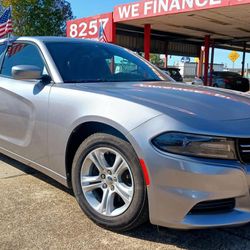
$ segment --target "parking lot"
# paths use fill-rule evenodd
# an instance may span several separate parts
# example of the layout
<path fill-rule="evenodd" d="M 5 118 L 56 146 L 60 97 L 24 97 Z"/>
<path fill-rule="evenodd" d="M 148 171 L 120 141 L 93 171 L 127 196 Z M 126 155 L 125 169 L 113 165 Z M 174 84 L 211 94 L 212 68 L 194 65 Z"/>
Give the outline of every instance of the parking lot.
<path fill-rule="evenodd" d="M 147 224 L 131 232 L 120 234 L 114 233 L 100 228 L 94 224 L 82 213 L 71 192 L 53 180 L 38 172 L 5 156 L 0 154 L 0 199 L 1 203 L 0 208 L 0 249 L 250 249 L 250 226 L 245 226 L 238 228 L 191 231 L 180 231 L 161 228 Z"/>

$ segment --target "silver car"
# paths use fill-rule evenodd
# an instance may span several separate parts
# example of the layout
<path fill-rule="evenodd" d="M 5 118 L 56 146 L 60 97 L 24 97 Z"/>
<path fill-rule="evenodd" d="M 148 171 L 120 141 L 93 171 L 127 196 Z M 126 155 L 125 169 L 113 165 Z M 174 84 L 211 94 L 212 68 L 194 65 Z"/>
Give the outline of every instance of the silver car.
<path fill-rule="evenodd" d="M 1 62 L 0 85 L 0 151 L 44 173 L 73 190 L 78 203 L 87 216 L 100 226 L 116 231 L 130 230 L 149 219 L 152 224 L 175 228 L 203 228 L 244 224 L 250 221 L 250 100 L 248 96 L 231 91 L 177 84 L 152 65 L 133 53 L 118 46 L 90 41 L 64 38 L 33 37 L 24 37 L 13 41 L 1 40 L 0 45 Z"/>

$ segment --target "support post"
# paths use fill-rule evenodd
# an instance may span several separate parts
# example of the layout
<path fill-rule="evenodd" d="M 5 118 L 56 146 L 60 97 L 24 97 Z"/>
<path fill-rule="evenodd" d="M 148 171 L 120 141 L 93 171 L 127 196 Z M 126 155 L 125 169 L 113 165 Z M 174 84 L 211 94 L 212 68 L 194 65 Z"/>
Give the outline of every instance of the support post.
<path fill-rule="evenodd" d="M 245 71 L 245 65 L 246 51 L 246 42 L 244 42 L 243 58 L 242 63 L 242 69 L 241 73 L 242 77 L 244 77 Z"/>
<path fill-rule="evenodd" d="M 168 55 L 166 51 L 165 55 L 164 68 L 166 69 L 168 66 Z"/>
<path fill-rule="evenodd" d="M 200 77 L 198 78 L 202 77 L 203 71 L 203 65 L 204 51 L 204 47 L 201 47 L 200 52 L 200 56 L 197 69 L 197 77 Z"/>
<path fill-rule="evenodd" d="M 151 25 L 149 24 L 145 24 L 144 27 L 144 47 L 145 59 L 149 61 L 150 60 L 150 56 L 151 40 Z"/>
<path fill-rule="evenodd" d="M 205 37 L 205 57 L 204 72 L 204 85 L 207 86 L 208 84 L 208 76 L 209 60 L 209 53 L 210 41 L 210 37 L 211 36 L 207 35 Z"/>
<path fill-rule="evenodd" d="M 210 67 L 210 73 L 209 82 L 209 86 L 212 86 L 213 75 L 213 71 L 214 59 L 214 39 L 211 44 L 212 44 L 211 58 Z"/>
<path fill-rule="evenodd" d="M 112 74 L 116 73 L 115 72 L 115 60 L 114 55 L 111 59 L 110 69 Z"/>
<path fill-rule="evenodd" d="M 165 55 L 164 66 L 165 70 L 168 66 L 168 41 L 166 41 L 165 44 Z"/>
<path fill-rule="evenodd" d="M 116 42 L 116 29 L 117 31 L 116 27 L 117 29 L 116 24 L 113 20 L 112 29 L 112 43 L 115 44 Z"/>

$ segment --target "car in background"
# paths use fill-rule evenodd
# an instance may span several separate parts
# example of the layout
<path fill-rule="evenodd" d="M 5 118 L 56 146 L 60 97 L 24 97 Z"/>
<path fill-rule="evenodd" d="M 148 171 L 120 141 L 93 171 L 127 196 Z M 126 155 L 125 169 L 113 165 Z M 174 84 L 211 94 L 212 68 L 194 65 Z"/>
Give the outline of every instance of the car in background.
<path fill-rule="evenodd" d="M 193 85 L 203 86 L 204 84 L 203 80 L 202 79 L 202 78 L 196 76 L 193 80 L 192 82 L 192 86 Z"/>
<path fill-rule="evenodd" d="M 180 69 L 172 67 L 168 67 L 170 68 L 159 68 L 166 73 L 172 78 L 176 81 L 179 82 L 183 82 L 183 78 L 181 74 L 180 73 Z"/>
<path fill-rule="evenodd" d="M 212 74 L 212 86 L 215 87 L 230 89 L 239 91 L 244 92 L 250 91 L 249 90 L 249 81 L 248 79 L 243 77 L 239 74 L 234 72 L 226 71 L 214 71 Z M 210 74 L 209 73 L 208 76 L 208 80 L 210 76 Z"/>

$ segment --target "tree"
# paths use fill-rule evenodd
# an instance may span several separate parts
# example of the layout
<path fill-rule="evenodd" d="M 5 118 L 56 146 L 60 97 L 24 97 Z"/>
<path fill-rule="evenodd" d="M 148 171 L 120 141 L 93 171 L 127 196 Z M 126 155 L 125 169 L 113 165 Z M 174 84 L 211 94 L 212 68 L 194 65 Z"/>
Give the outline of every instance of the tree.
<path fill-rule="evenodd" d="M 60 36 L 65 35 L 66 31 L 66 21 L 74 18 L 73 17 L 70 3 L 65 0 L 2 0 L 1 2 L 3 6 L 8 7 L 6 6 L 12 5 L 13 11 L 12 15 L 14 28 L 14 34 L 18 36 Z"/>
<path fill-rule="evenodd" d="M 161 59 L 159 54 L 150 54 L 150 62 L 159 67 L 163 67 L 164 65 L 164 61 Z"/>

